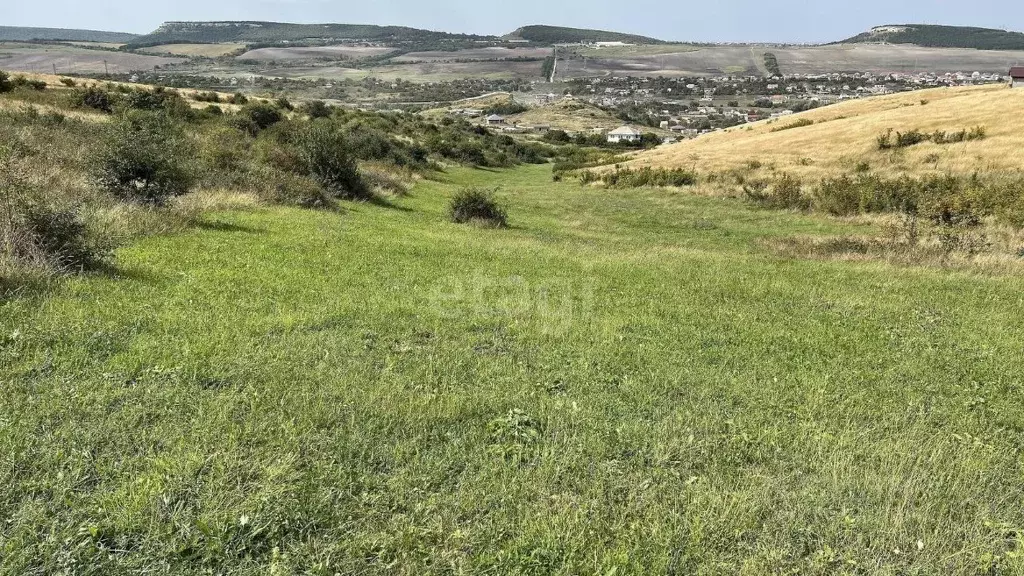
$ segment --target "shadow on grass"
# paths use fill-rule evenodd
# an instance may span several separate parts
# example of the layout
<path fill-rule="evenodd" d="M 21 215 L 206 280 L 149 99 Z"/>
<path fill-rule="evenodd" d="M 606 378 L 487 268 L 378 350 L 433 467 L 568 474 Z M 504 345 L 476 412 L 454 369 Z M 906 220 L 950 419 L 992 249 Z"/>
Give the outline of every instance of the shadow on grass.
<path fill-rule="evenodd" d="M 221 221 L 211 221 L 203 220 L 196 223 L 195 227 L 201 230 L 208 231 L 254 234 L 265 234 L 264 230 L 239 225 Z"/>
<path fill-rule="evenodd" d="M 414 210 L 410 208 L 398 205 L 385 198 L 379 196 L 375 196 L 365 202 L 372 205 L 388 209 L 396 210 L 402 212 L 414 212 Z"/>

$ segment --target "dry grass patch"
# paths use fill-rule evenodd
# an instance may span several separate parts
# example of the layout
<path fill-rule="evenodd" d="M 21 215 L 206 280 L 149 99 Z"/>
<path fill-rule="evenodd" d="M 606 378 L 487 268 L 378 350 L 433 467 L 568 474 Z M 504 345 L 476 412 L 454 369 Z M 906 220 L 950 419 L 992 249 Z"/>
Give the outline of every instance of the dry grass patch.
<path fill-rule="evenodd" d="M 726 173 L 732 171 L 749 171 L 748 162 L 753 159 L 808 181 L 855 171 L 860 164 L 867 164 L 873 172 L 886 176 L 942 174 L 970 174 L 976 172 L 1013 172 L 1021 170 L 1020 151 L 1024 145 L 1024 136 L 1006 116 L 1024 106 L 1024 92 L 1002 86 L 978 87 L 944 88 L 863 99 L 809 111 L 784 120 L 761 122 L 706 135 L 696 139 L 638 154 L 628 165 L 636 168 L 648 166 L 665 168 L 696 165 L 700 173 Z M 876 138 L 890 129 L 901 131 L 919 130 L 925 133 L 968 129 L 982 126 L 988 134 L 984 140 L 942 145 L 926 142 L 909 149 L 879 152 Z M 797 130 L 776 130 L 795 121 L 814 122 Z"/>

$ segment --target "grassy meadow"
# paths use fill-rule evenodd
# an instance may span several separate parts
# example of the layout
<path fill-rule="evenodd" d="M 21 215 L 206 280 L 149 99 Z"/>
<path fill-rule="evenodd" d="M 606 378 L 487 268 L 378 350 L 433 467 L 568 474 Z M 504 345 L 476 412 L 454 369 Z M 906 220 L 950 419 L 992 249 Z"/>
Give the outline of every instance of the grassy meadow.
<path fill-rule="evenodd" d="M 1024 574 L 1024 496 L 1021 277 L 938 268 L 786 258 L 764 247 L 765 238 L 835 234 L 873 226 L 751 206 L 740 200 L 649 189 L 604 189 L 552 182 L 550 165 L 503 170 L 451 168 L 386 203 L 348 203 L 335 212 L 273 206 L 210 213 L 184 233 L 143 238 L 118 249 L 112 270 L 62 280 L 44 292 L 23 292 L 0 303 L 0 574 L 848 574 Z M 511 227 L 492 229 L 448 223 L 447 199 L 462 186 L 500 186 Z"/>

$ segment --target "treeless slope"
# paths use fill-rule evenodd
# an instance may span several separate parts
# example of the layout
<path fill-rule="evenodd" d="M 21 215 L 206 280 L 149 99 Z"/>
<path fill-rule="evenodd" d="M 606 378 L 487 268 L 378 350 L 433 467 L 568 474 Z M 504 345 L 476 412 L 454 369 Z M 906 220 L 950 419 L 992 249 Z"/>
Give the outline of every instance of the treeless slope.
<path fill-rule="evenodd" d="M 933 89 L 847 102 L 780 119 L 743 126 L 639 154 L 628 164 L 634 168 L 649 166 L 659 168 L 687 167 L 705 173 L 748 169 L 755 160 L 765 166 L 806 178 L 814 178 L 851 172 L 864 162 L 874 171 L 891 175 L 903 174 L 997 172 L 1024 171 L 1024 134 L 1016 120 L 1016 112 L 1024 108 L 1024 90 L 1002 86 Z M 979 141 L 940 145 L 927 142 L 897 151 L 879 151 L 876 137 L 890 129 L 905 132 L 916 129 L 924 132 L 969 130 L 976 126 L 985 127 L 988 137 Z M 802 120 L 814 121 L 812 125 L 779 130 Z"/>
<path fill-rule="evenodd" d="M 534 108 L 522 113 L 510 117 L 510 121 L 528 125 L 548 125 L 554 128 L 572 132 L 587 131 L 593 129 L 613 129 L 623 125 L 623 122 L 602 109 L 585 102 L 572 98 L 565 98 L 555 102 Z"/>

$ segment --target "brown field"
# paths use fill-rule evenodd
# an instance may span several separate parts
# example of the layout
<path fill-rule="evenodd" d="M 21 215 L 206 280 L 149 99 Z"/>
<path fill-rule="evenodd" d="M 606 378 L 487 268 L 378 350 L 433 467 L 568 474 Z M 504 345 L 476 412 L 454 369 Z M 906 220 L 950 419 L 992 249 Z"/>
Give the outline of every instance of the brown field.
<path fill-rule="evenodd" d="M 632 167 L 691 168 L 702 173 L 722 173 L 732 171 L 750 171 L 750 164 L 755 161 L 763 165 L 760 171 L 786 172 L 804 179 L 812 179 L 853 172 L 857 164 L 866 164 L 875 173 L 891 176 L 903 174 L 960 174 L 1014 172 L 1024 171 L 1024 136 L 1015 124 L 1006 120 L 1011 111 L 1024 109 L 1024 90 L 999 85 L 961 88 L 944 88 L 870 98 L 826 107 L 781 119 L 737 127 L 640 154 L 627 164 Z M 984 140 L 951 144 L 923 143 L 897 151 L 879 151 L 876 138 L 889 129 L 905 132 L 916 129 L 924 132 L 969 130 L 976 126 L 984 127 L 988 134 Z M 813 125 L 772 132 L 801 119 L 812 120 Z"/>
<path fill-rule="evenodd" d="M 58 74 L 71 75 L 78 73 L 96 73 L 108 70 L 112 73 L 128 72 L 140 70 L 150 70 L 156 67 L 185 62 L 183 59 L 118 52 L 92 50 L 76 46 L 62 45 L 36 45 L 13 43 L 1 43 L 0 48 L 0 69 L 21 72 L 33 72 L 44 73 L 53 72 L 55 67 Z"/>
<path fill-rule="evenodd" d="M 586 59 L 579 58 L 559 61 L 559 76 L 567 77 L 646 75 L 651 76 L 682 76 L 736 74 L 765 74 L 763 54 L 770 51 L 777 56 L 781 70 L 787 74 L 815 74 L 848 71 L 886 73 L 939 72 L 996 72 L 1005 74 L 1011 65 L 1024 62 L 1024 51 L 987 51 L 963 49 L 927 48 L 905 45 L 879 45 L 858 44 L 848 45 L 779 48 L 759 46 L 726 46 L 704 47 L 667 53 L 648 53 L 638 48 L 635 55 L 622 48 L 585 51 Z"/>
<path fill-rule="evenodd" d="M 229 55 L 241 49 L 245 48 L 245 44 L 235 43 L 225 43 L 223 44 L 168 44 L 144 48 L 137 50 L 137 52 L 156 55 L 169 54 L 186 57 L 200 57 L 215 58 Z"/>
<path fill-rule="evenodd" d="M 275 48 L 262 48 L 249 51 L 239 56 L 239 60 L 272 61 L 284 62 L 295 61 L 305 61 L 325 59 L 335 59 L 339 60 L 364 58 L 378 56 L 392 52 L 393 48 L 377 46 L 344 45 L 336 46 Z"/>
<path fill-rule="evenodd" d="M 485 48 L 467 49 L 450 52 L 438 51 L 413 52 L 394 58 L 392 62 L 428 62 L 462 60 L 502 60 L 518 58 L 544 58 L 552 55 L 552 50 L 545 48 L 520 48 L 486 47 Z"/>

